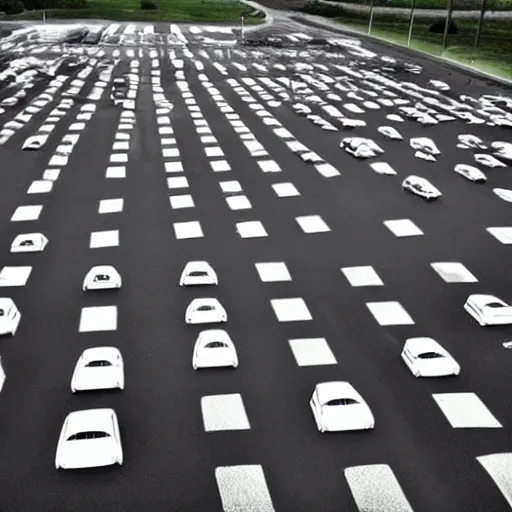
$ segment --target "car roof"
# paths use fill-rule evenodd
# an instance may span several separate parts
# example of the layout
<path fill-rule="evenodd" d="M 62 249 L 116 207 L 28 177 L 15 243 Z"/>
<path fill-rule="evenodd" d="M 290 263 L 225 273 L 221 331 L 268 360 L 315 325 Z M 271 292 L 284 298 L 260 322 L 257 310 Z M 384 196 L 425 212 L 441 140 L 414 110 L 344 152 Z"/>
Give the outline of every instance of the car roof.
<path fill-rule="evenodd" d="M 19 243 L 22 241 L 35 238 L 40 239 L 44 238 L 44 235 L 41 233 L 29 233 L 25 234 L 16 235 L 15 242 Z"/>
<path fill-rule="evenodd" d="M 346 381 L 332 381 L 330 382 L 325 382 L 317 384 L 316 389 L 320 402 L 325 403 L 333 399 L 346 398 L 355 398 L 360 399 L 360 396 L 352 385 Z"/>
<path fill-rule="evenodd" d="M 106 359 L 106 360 L 115 359 L 120 353 L 119 349 L 115 347 L 105 346 L 100 347 L 95 347 L 87 349 L 83 351 L 81 357 L 88 362 L 97 360 Z"/>
<path fill-rule="evenodd" d="M 111 431 L 112 427 L 112 422 L 111 418 L 116 412 L 110 408 L 99 408 L 97 409 L 80 410 L 69 413 L 67 420 L 66 435 L 70 435 L 82 432 L 98 430 L 102 430 Z"/>
<path fill-rule="evenodd" d="M 435 340 L 431 338 L 427 337 L 408 338 L 406 342 L 407 349 L 416 354 L 427 352 L 441 352 L 444 354 L 444 350 L 440 344 Z"/>
<path fill-rule="evenodd" d="M 0 308 L 4 308 L 6 309 L 14 305 L 14 303 L 13 299 L 9 298 L 0 298 Z"/>
<path fill-rule="evenodd" d="M 483 294 L 474 294 L 469 296 L 467 300 L 471 302 L 472 302 L 478 306 L 485 306 L 487 303 L 492 302 L 497 302 L 504 303 L 504 301 L 495 296 L 491 295 Z"/>
<path fill-rule="evenodd" d="M 210 270 L 211 268 L 208 262 L 204 261 L 189 261 L 186 265 L 186 269 L 188 272 L 196 270 Z"/>
<path fill-rule="evenodd" d="M 111 265 L 99 265 L 91 268 L 92 269 L 88 272 L 95 273 L 117 273 L 116 269 Z"/>
<path fill-rule="evenodd" d="M 212 306 L 219 307 L 220 306 L 220 302 L 215 298 L 195 298 L 189 305 L 195 308 L 206 305 L 210 305 Z"/>

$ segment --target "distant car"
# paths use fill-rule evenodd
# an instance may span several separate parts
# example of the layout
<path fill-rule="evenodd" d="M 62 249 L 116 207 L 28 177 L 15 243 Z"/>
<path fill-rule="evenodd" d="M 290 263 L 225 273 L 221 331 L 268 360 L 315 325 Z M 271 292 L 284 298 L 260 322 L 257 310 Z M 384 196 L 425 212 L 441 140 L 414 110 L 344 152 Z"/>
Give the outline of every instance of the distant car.
<path fill-rule="evenodd" d="M 412 175 L 404 179 L 402 183 L 402 187 L 406 190 L 417 195 L 422 197 L 428 200 L 436 199 L 442 196 L 442 193 L 427 180 L 423 178 L 416 176 Z"/>
<path fill-rule="evenodd" d="M 385 136 L 392 140 L 403 140 L 403 138 L 401 134 L 393 127 L 389 126 L 382 126 L 378 128 L 378 131 Z"/>
<path fill-rule="evenodd" d="M 49 241 L 46 236 L 41 233 L 30 233 L 28 234 L 23 234 L 16 236 L 11 245 L 11 253 L 24 253 L 43 252 Z"/>
<path fill-rule="evenodd" d="M 460 366 L 455 360 L 438 342 L 431 338 L 425 337 L 419 337 L 415 338 L 409 338 L 405 343 L 401 356 L 404 362 L 415 377 L 437 377 L 455 375 L 460 375 Z"/>
<path fill-rule="evenodd" d="M 475 294 L 469 296 L 464 305 L 464 309 L 482 326 L 493 325 L 501 325 L 512 324 L 512 307 L 500 299 L 491 295 Z"/>
<path fill-rule="evenodd" d="M 113 409 L 107 408 L 74 411 L 68 414 L 62 427 L 57 448 L 55 462 L 56 469 L 70 469 L 89 468 L 107 466 L 115 464 L 123 465 L 123 453 L 117 415 Z"/>
<path fill-rule="evenodd" d="M 21 314 L 17 308 L 14 302 L 11 298 L 0 298 L 0 335 L 10 334 L 13 336 L 15 335 L 21 319 Z"/>
<path fill-rule="evenodd" d="M 225 330 L 217 329 L 203 330 L 199 335 L 197 339 L 194 347 L 192 365 L 195 371 L 199 368 L 209 368 L 230 366 L 234 368 L 238 368 L 238 358 L 235 346 L 229 335 Z"/>
<path fill-rule="evenodd" d="M 84 350 L 78 360 L 75 367 L 71 382 L 71 392 L 110 389 L 124 389 L 124 364 L 122 356 L 119 350 L 114 347 L 95 347 Z"/>
<path fill-rule="evenodd" d="M 185 318 L 187 324 L 193 324 L 214 323 L 227 322 L 227 315 L 226 311 L 218 300 L 214 298 L 199 298 L 192 301 L 187 308 Z"/>
<path fill-rule="evenodd" d="M 11 106 L 15 106 L 18 102 L 18 98 L 14 97 L 10 97 L 2 100 L 0 103 L 1 106 L 6 106 L 10 107 Z"/>
<path fill-rule="evenodd" d="M 485 150 L 487 149 L 487 145 L 483 141 L 483 140 L 476 136 L 469 134 L 462 134 L 458 136 L 458 139 L 461 144 L 470 148 Z"/>
<path fill-rule="evenodd" d="M 310 401 L 310 405 L 318 430 L 323 433 L 326 432 L 360 430 L 374 429 L 375 424 L 375 420 L 370 408 L 361 396 L 349 382 L 343 381 L 336 381 L 332 382 L 325 382 L 317 384 Z"/>
<path fill-rule="evenodd" d="M 116 289 L 120 289 L 122 285 L 122 280 L 121 276 L 113 266 L 108 265 L 93 266 L 90 271 L 86 275 L 83 284 L 83 291 L 93 290 Z"/>
<path fill-rule="evenodd" d="M 508 189 L 500 188 L 494 188 L 493 191 L 495 194 L 503 200 L 508 202 L 512 202 L 512 190 Z"/>
<path fill-rule="evenodd" d="M 417 138 L 410 138 L 410 144 L 411 148 L 422 152 L 426 154 L 435 156 L 440 154 L 440 151 L 432 140 L 426 137 L 419 137 Z"/>
<path fill-rule="evenodd" d="M 215 271 L 209 263 L 205 261 L 190 261 L 185 266 L 182 272 L 180 280 L 180 286 L 205 285 L 218 285 L 218 279 Z"/>
<path fill-rule="evenodd" d="M 469 180 L 478 183 L 486 183 L 487 179 L 486 175 L 476 167 L 465 164 L 458 164 L 454 167 L 454 171 Z"/>
<path fill-rule="evenodd" d="M 48 135 L 42 135 L 44 134 L 40 135 L 35 135 L 27 138 L 22 147 L 23 150 L 37 150 L 41 148 L 46 142 L 48 138 Z"/>
<path fill-rule="evenodd" d="M 346 137 L 341 141 L 340 146 L 346 150 L 350 154 L 358 158 L 370 158 L 385 152 L 375 142 L 370 139 L 359 137 Z"/>

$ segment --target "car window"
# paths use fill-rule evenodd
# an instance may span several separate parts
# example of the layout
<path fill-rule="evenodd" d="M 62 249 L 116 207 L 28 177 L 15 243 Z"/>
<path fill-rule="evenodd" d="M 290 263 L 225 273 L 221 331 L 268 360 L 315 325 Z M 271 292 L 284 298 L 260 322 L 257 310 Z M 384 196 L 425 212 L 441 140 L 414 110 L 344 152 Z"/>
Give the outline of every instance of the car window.
<path fill-rule="evenodd" d="M 440 358 L 444 357 L 444 356 L 438 353 L 432 352 L 424 352 L 426 353 L 419 354 L 418 357 L 420 359 L 431 359 Z"/>
<path fill-rule="evenodd" d="M 188 274 L 188 275 L 193 277 L 197 277 L 206 276 L 207 274 L 207 272 L 203 271 L 193 271 Z"/>
<path fill-rule="evenodd" d="M 0 309 L 0 316 L 5 316 L 5 311 L 2 309 Z"/>
<path fill-rule="evenodd" d="M 102 431 L 88 431 L 84 432 L 81 432 L 74 434 L 67 438 L 67 441 L 82 440 L 98 439 L 100 438 L 111 437 L 109 436 L 111 435 L 106 432 Z"/>
<path fill-rule="evenodd" d="M 86 367 L 101 367 L 110 366 L 112 365 L 110 361 L 106 360 L 95 360 L 97 361 L 92 361 L 87 364 Z"/>
<path fill-rule="evenodd" d="M 31 246 L 33 245 L 33 241 L 31 240 L 26 240 L 22 241 L 20 245 L 23 246 Z"/>
<path fill-rule="evenodd" d="M 207 343 L 205 346 L 205 348 L 222 348 L 227 347 L 227 344 L 224 343 L 219 341 L 215 341 L 213 342 Z"/>
<path fill-rule="evenodd" d="M 504 307 L 503 304 L 502 304 L 498 302 L 493 302 L 486 304 L 485 307 L 498 308 Z"/>
<path fill-rule="evenodd" d="M 338 399 L 334 399 L 329 401 L 324 405 L 331 406 L 336 406 L 345 405 L 358 404 L 357 400 L 350 398 L 342 398 Z"/>
<path fill-rule="evenodd" d="M 96 275 L 94 279 L 96 281 L 109 281 L 110 279 L 111 278 L 107 275 L 98 274 L 100 275 Z"/>
<path fill-rule="evenodd" d="M 215 309 L 213 306 L 205 305 L 201 306 L 200 305 L 197 309 L 197 311 L 211 311 Z"/>

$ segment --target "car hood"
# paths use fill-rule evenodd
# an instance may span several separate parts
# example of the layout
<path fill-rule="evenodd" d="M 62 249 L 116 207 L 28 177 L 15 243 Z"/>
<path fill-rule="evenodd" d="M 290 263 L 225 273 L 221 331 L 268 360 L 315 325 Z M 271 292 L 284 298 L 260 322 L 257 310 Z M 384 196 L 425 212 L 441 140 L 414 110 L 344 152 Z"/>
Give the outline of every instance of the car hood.
<path fill-rule="evenodd" d="M 85 367 L 79 369 L 74 378 L 73 384 L 76 389 L 99 389 L 117 387 L 118 379 L 120 375 L 119 368 L 111 366 L 113 367 Z"/>
<path fill-rule="evenodd" d="M 101 439 L 80 440 L 72 441 L 65 441 L 58 454 L 57 462 L 59 466 L 66 468 L 78 468 L 97 467 L 114 464 L 117 455 L 115 442 L 113 438 L 105 438 Z"/>
<path fill-rule="evenodd" d="M 325 405 L 322 409 L 323 423 L 331 426 L 344 425 L 352 423 L 362 423 L 373 422 L 373 416 L 368 406 L 364 404 L 352 404 L 350 405 L 338 406 L 330 407 Z"/>

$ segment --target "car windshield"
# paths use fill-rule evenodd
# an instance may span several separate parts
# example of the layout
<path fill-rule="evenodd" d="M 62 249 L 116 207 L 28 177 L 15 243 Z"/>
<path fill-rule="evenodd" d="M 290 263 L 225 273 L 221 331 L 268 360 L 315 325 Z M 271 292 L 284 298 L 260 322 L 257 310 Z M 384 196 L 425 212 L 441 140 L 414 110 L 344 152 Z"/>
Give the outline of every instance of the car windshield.
<path fill-rule="evenodd" d="M 420 359 L 431 359 L 441 358 L 445 357 L 441 354 L 434 352 L 427 352 L 425 353 L 419 354 L 418 357 Z"/>
<path fill-rule="evenodd" d="M 205 345 L 205 348 L 223 348 L 228 346 L 224 343 L 219 341 L 213 341 L 215 342 L 210 342 Z"/>
<path fill-rule="evenodd" d="M 110 437 L 110 434 L 104 431 L 87 431 L 83 432 L 80 432 L 72 435 L 67 438 L 67 441 L 88 440 Z"/>
<path fill-rule="evenodd" d="M 33 246 L 34 244 L 35 243 L 31 240 L 26 240 L 22 241 L 20 245 L 23 246 Z"/>
<path fill-rule="evenodd" d="M 200 311 L 202 312 L 207 311 L 211 311 L 215 309 L 213 306 L 207 305 L 202 305 L 204 306 L 199 306 L 196 310 L 196 311 Z"/>
<path fill-rule="evenodd" d="M 105 274 L 99 274 L 95 276 L 94 280 L 97 281 L 108 281 L 110 280 L 110 276 Z"/>
<path fill-rule="evenodd" d="M 492 302 L 485 304 L 485 307 L 496 308 L 500 308 L 507 307 L 502 304 L 503 303 L 495 302 Z"/>
<path fill-rule="evenodd" d="M 201 277 L 209 275 L 204 271 L 191 271 L 188 275 L 192 277 Z"/>
<path fill-rule="evenodd" d="M 325 403 L 324 405 L 331 406 L 342 406 L 347 405 L 358 404 L 358 401 L 352 398 L 341 398 L 337 399 L 333 399 Z"/>
<path fill-rule="evenodd" d="M 112 364 L 110 361 L 106 360 L 94 360 L 96 361 L 92 361 L 86 364 L 86 367 L 99 367 L 112 366 Z"/>
<path fill-rule="evenodd" d="M 0 309 L 0 316 L 4 316 L 5 315 L 5 311 L 2 309 Z"/>

